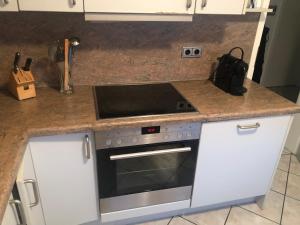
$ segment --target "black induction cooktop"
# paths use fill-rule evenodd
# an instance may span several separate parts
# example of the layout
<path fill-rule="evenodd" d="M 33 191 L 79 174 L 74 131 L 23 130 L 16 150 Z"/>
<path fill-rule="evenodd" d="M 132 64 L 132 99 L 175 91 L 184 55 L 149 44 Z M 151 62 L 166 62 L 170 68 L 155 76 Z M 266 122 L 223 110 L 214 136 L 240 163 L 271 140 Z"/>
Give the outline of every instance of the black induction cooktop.
<path fill-rule="evenodd" d="M 169 114 L 179 113 L 196 112 L 196 110 L 170 83 L 166 83 L 162 84 L 133 85 L 107 86 L 95 86 L 95 94 L 97 115 L 97 119 L 115 118 L 124 117 L 154 115 Z"/>

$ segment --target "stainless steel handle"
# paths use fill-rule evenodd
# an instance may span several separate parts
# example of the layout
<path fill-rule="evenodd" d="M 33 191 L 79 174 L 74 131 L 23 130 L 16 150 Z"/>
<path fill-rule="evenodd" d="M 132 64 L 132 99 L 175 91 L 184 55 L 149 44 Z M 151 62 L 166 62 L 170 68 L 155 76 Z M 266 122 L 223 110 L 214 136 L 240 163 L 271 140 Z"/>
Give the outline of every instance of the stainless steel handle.
<path fill-rule="evenodd" d="M 19 212 L 20 213 L 16 212 L 16 216 L 17 214 L 19 218 L 18 218 L 20 223 L 17 225 L 25 225 L 27 224 L 25 215 L 22 203 L 20 200 L 10 200 L 9 203 L 16 206 L 16 209 L 17 207 Z"/>
<path fill-rule="evenodd" d="M 86 154 L 86 158 L 89 159 L 91 158 L 91 153 L 90 146 L 89 135 L 85 135 L 85 146 Z"/>
<path fill-rule="evenodd" d="M 187 0 L 186 3 L 186 8 L 187 10 L 191 8 L 192 4 L 192 0 Z"/>
<path fill-rule="evenodd" d="M 124 154 L 116 155 L 112 155 L 110 156 L 110 160 L 117 160 L 126 159 L 142 157 L 149 156 L 174 153 L 185 152 L 191 151 L 191 147 L 184 147 L 180 148 L 168 149 L 153 151 L 142 152 L 134 153 Z"/>
<path fill-rule="evenodd" d="M 75 6 L 76 4 L 76 0 L 72 0 L 72 5 Z"/>
<path fill-rule="evenodd" d="M 240 129 L 256 129 L 260 127 L 260 123 L 257 122 L 256 124 L 246 125 L 237 125 L 237 128 Z"/>
<path fill-rule="evenodd" d="M 207 5 L 207 0 L 202 0 L 201 8 L 205 8 Z"/>
<path fill-rule="evenodd" d="M 29 207 L 33 207 L 38 205 L 39 203 L 39 197 L 37 185 L 36 181 L 32 179 L 26 179 L 28 180 L 24 180 L 24 184 L 32 184 L 33 190 L 35 201 L 32 203 L 28 204 Z"/>
<path fill-rule="evenodd" d="M 9 0 L 4 0 L 4 4 L 6 5 L 9 4 Z"/>

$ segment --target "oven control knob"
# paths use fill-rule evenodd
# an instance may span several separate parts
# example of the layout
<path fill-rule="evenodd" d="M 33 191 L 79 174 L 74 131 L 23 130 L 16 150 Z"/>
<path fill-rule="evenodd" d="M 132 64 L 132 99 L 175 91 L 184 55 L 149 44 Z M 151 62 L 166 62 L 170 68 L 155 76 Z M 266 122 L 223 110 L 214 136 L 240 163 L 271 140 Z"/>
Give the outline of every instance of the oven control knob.
<path fill-rule="evenodd" d="M 106 139 L 106 145 L 108 146 L 112 144 L 112 142 L 109 138 L 107 141 Z"/>
<path fill-rule="evenodd" d="M 169 137 L 169 135 L 165 135 L 164 138 L 166 141 Z"/>
<path fill-rule="evenodd" d="M 119 146 L 122 142 L 122 140 L 120 139 L 119 140 L 118 138 L 117 143 Z"/>
<path fill-rule="evenodd" d="M 178 138 L 182 138 L 182 133 L 178 133 Z"/>
<path fill-rule="evenodd" d="M 191 137 L 192 136 L 191 132 L 187 132 L 187 137 Z"/>

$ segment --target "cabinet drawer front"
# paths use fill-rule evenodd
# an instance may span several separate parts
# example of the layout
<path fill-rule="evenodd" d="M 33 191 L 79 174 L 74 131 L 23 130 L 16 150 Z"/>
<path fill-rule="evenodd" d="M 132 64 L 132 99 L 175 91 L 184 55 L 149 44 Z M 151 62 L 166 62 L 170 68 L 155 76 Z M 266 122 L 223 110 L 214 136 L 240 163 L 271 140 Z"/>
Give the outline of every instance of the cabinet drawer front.
<path fill-rule="evenodd" d="M 17 0 L 9 0 L 5 2 L 4 0 L 0 0 L 0 11 L 18 11 L 19 9 L 18 10 L 18 5 Z"/>
<path fill-rule="evenodd" d="M 66 12 L 83 12 L 83 0 L 19 0 L 19 4 L 20 10 L 25 11 L 47 11 Z"/>
<path fill-rule="evenodd" d="M 198 155 L 196 174 L 192 202 L 193 207 L 203 206 L 221 203 L 246 198 L 264 195 L 269 189 L 276 166 L 279 160 L 289 125 L 290 116 L 280 116 L 282 117 L 260 118 L 211 123 L 203 124 Z"/>
<path fill-rule="evenodd" d="M 223 1 L 217 0 L 197 0 L 195 13 L 200 14 L 242 14 L 244 8 L 245 0 L 227 0 Z"/>
<path fill-rule="evenodd" d="M 93 12 L 116 13 L 149 13 L 162 14 L 166 13 L 171 14 L 193 14 L 195 7 L 195 0 L 191 0 L 191 2 L 188 0 L 130 0 L 85 0 L 85 12 Z"/>

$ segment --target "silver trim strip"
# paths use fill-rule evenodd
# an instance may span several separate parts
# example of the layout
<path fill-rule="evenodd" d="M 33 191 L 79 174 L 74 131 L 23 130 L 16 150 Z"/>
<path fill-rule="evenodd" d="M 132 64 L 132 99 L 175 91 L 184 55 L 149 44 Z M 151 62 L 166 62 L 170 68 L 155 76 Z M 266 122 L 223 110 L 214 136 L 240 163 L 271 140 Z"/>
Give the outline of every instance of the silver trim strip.
<path fill-rule="evenodd" d="M 182 187 L 174 188 L 160 190 L 156 191 L 152 191 L 135 194 L 125 195 L 115 197 L 107 198 L 100 199 L 100 210 L 101 214 L 130 209 L 134 209 L 142 207 L 162 204 L 166 203 L 170 203 L 179 201 L 188 200 L 191 198 L 192 186 L 186 186 Z"/>
<path fill-rule="evenodd" d="M 183 152 L 187 152 L 191 151 L 191 147 L 183 147 L 181 148 L 167 149 L 152 151 L 142 152 L 132 153 L 116 155 L 112 155 L 110 156 L 110 160 L 117 160 L 126 159 L 142 157 L 158 155 L 165 154 L 178 153 Z"/>

